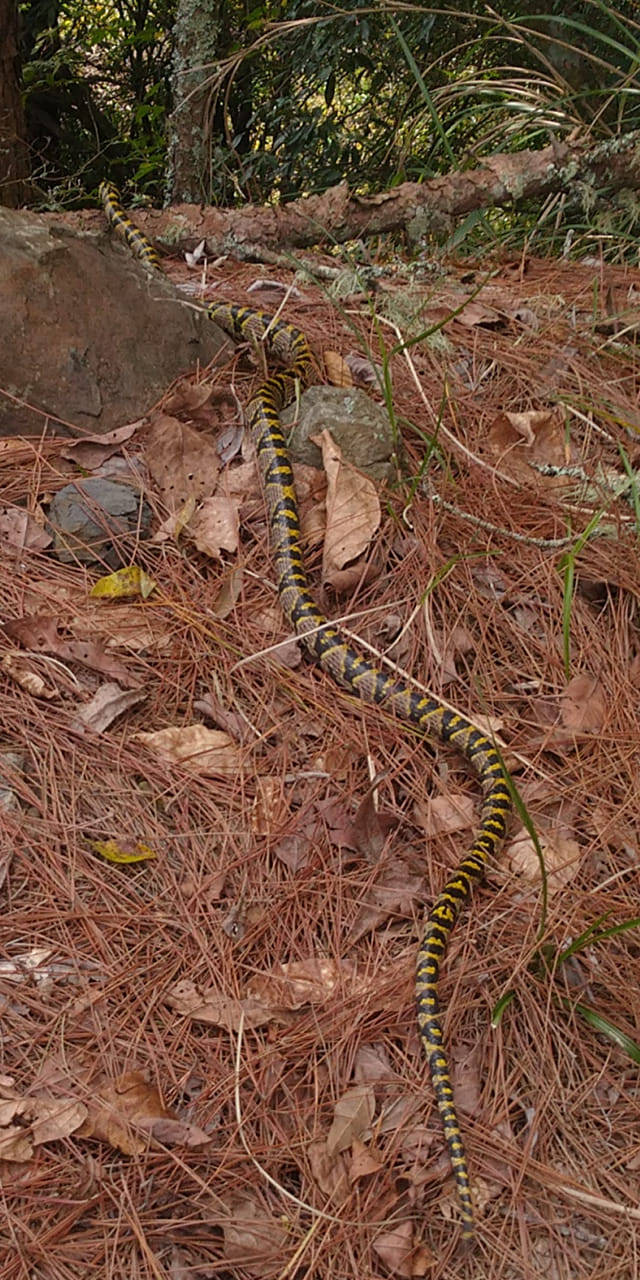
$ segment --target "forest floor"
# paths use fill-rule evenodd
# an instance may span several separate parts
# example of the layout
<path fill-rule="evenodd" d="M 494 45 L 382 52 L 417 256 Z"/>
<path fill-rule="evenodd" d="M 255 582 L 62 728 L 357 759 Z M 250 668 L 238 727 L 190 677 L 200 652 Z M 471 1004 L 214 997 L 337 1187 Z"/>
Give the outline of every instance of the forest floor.
<path fill-rule="evenodd" d="M 639 931 L 606 931 L 637 917 L 640 831 L 640 482 L 639 270 L 525 259 L 377 281 L 373 300 L 351 293 L 338 303 L 307 280 L 286 295 L 291 273 L 221 262 L 210 270 L 205 295 L 283 311 L 309 335 L 322 380 L 361 382 L 395 417 L 397 469 L 381 500 L 381 523 L 345 596 L 321 584 L 322 541 L 309 535 L 309 570 L 322 606 L 382 656 L 496 735 L 540 844 L 547 880 L 522 810 L 513 820 L 505 849 L 455 930 L 441 982 L 447 1040 L 478 1212 L 475 1252 L 461 1255 L 455 1189 L 415 1024 L 413 983 L 417 947 L 427 907 L 471 841 L 478 814 L 478 783 L 456 751 L 422 743 L 401 724 L 343 694 L 300 653 L 279 616 L 264 507 L 248 452 L 223 465 L 207 532 L 193 537 L 194 497 L 172 511 L 166 493 L 186 480 L 179 456 L 156 455 L 167 415 L 207 438 L 230 440 L 258 374 L 245 353 L 168 391 L 169 398 L 112 448 L 64 439 L 0 440 L 3 619 L 17 622 L 2 640 L 2 823 L 0 1178 L 3 1201 L 1 1280 L 245 1277 L 332 1280 L 421 1276 L 486 1280 L 629 1280 L 640 1273 Z M 152 510 L 152 538 L 139 540 L 134 559 L 151 580 L 139 597 L 95 599 L 88 593 L 108 566 L 58 563 L 48 545 L 43 513 L 52 496 L 80 472 L 109 474 L 107 464 L 136 477 Z M 305 529 L 322 529 L 323 478 L 305 475 Z M 211 527 L 234 522 L 241 524 L 234 551 L 213 546 Z M 386 402 L 374 381 L 395 345 Z M 200 282 L 183 264 L 169 274 Z"/>

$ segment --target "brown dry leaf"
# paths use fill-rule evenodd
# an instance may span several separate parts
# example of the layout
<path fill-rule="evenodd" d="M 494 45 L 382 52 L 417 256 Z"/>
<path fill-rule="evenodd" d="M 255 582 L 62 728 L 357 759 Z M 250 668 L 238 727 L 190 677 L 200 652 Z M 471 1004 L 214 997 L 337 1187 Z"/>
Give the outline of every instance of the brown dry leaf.
<path fill-rule="evenodd" d="M 163 404 L 166 411 L 169 415 L 182 414 L 196 419 L 201 417 L 208 421 L 211 413 L 202 411 L 209 408 L 214 390 L 212 384 L 202 381 L 198 383 L 194 381 L 192 377 L 182 377 L 177 380 L 171 391 L 164 399 Z"/>
<path fill-rule="evenodd" d="M 198 550 L 215 559 L 221 559 L 221 551 L 237 553 L 239 541 L 239 509 L 237 499 L 221 494 L 217 494 L 204 500 L 188 523 L 187 532 L 194 542 Z"/>
<path fill-rule="evenodd" d="M 461 793 L 448 793 L 448 794 L 416 802 L 414 806 L 414 816 L 422 828 L 429 837 L 469 829 L 475 825 L 475 804 L 472 797 Z"/>
<path fill-rule="evenodd" d="M 330 1157 L 347 1149 L 355 1138 L 361 1139 L 369 1131 L 376 1109 L 375 1092 L 368 1086 L 359 1084 L 346 1091 L 336 1104 L 334 1111 L 334 1118 L 327 1137 L 327 1150 Z"/>
<path fill-rule="evenodd" d="M 226 494 L 235 495 L 243 499 L 261 497 L 261 487 L 255 457 L 250 460 L 243 462 L 225 471 L 224 476 L 224 487 Z"/>
<path fill-rule="evenodd" d="M 168 762 L 178 763 L 183 767 L 199 774 L 211 776 L 236 776 L 240 768 L 241 757 L 237 747 L 227 733 L 209 728 L 200 723 L 187 726 L 173 726 L 153 732 L 139 732 L 132 736 Z"/>
<path fill-rule="evenodd" d="M 192 981 L 184 980 L 174 985 L 164 996 L 166 1004 L 176 1012 L 197 1021 L 224 1028 L 237 1033 L 242 1017 L 245 1029 L 254 1028 L 265 1024 L 274 1019 L 274 1011 L 267 1008 L 262 1002 L 251 997 L 241 1000 L 228 996 L 213 987 L 200 992 Z"/>
<path fill-rule="evenodd" d="M 243 1195 L 235 1197 L 230 1206 L 231 1217 L 222 1219 L 221 1224 L 224 1236 L 223 1258 L 239 1274 L 254 1276 L 261 1280 L 277 1270 L 281 1271 L 283 1258 L 290 1243 L 289 1237 L 281 1220 L 267 1213 L 258 1196 Z"/>
<path fill-rule="evenodd" d="M 327 430 L 311 438 L 321 448 L 328 484 L 326 503 L 327 523 L 323 555 L 323 580 L 332 586 L 342 570 L 360 557 L 366 549 L 379 526 L 381 515 L 380 504 L 376 488 L 372 481 L 343 460 L 341 452 Z"/>
<path fill-rule="evenodd" d="M 407 1221 L 376 1237 L 372 1243 L 373 1250 L 378 1255 L 389 1274 L 409 1280 L 426 1276 L 433 1267 L 435 1260 L 433 1253 L 425 1246 L 421 1244 L 414 1247 L 412 1222 Z"/>
<path fill-rule="evenodd" d="M 331 1198 L 332 1204 L 339 1204 L 349 1195 L 349 1179 L 347 1173 L 345 1158 L 340 1154 L 330 1155 L 325 1141 L 314 1141 L 309 1143 L 307 1151 L 311 1173 L 320 1189 L 326 1196 Z"/>
<path fill-rule="evenodd" d="M 586 673 L 573 677 L 560 699 L 562 725 L 572 733 L 597 733 L 602 730 L 606 716 L 606 702 L 603 688 L 598 679 Z"/>
<path fill-rule="evenodd" d="M 79 709 L 70 727 L 75 731 L 82 733 L 87 729 L 98 734 L 104 732 L 114 720 L 130 708 L 146 698 L 147 694 L 138 690 L 123 691 L 117 683 L 111 682 L 100 686 L 89 702 Z"/>
<path fill-rule="evenodd" d="M 121 445 L 130 439 L 142 425 L 143 420 L 141 419 L 133 423 L 124 425 L 104 434 L 91 434 L 79 438 L 64 446 L 61 452 L 61 456 L 82 468 L 91 471 L 96 469 L 119 449 Z"/>
<path fill-rule="evenodd" d="M 75 1099 L 54 1099 L 35 1095 L 27 1098 L 19 1098 L 13 1090 L 3 1085 L 0 1089 L 0 1159 L 22 1164 L 32 1158 L 34 1147 L 64 1138 L 77 1131 L 85 1120 L 88 1110 L 83 1103 Z M 18 1116 L 22 1122 L 19 1126 L 11 1123 Z M 7 1092 L 11 1093 L 10 1097 L 2 1096 Z"/>
<path fill-rule="evenodd" d="M 359 805 L 351 826 L 348 838 L 349 847 L 372 863 L 377 862 L 385 847 L 389 833 L 398 826 L 398 817 L 392 813 L 380 810 L 377 806 L 377 790 L 381 779 L 377 778 L 372 785 Z"/>
<path fill-rule="evenodd" d="M 332 385 L 338 387 L 348 387 L 353 385 L 353 380 L 350 368 L 346 361 L 338 352 L 331 350 L 324 351 L 324 363 L 328 381 Z"/>
<path fill-rule="evenodd" d="M 258 974 L 251 979 L 247 987 L 247 994 L 261 1001 L 264 1006 L 277 1009 L 296 1010 L 307 1004 L 323 1004 L 332 997 L 336 989 L 355 986 L 356 968 L 353 961 L 311 958 L 304 960 L 275 965 L 270 973 Z"/>
<path fill-rule="evenodd" d="M 358 1137 L 354 1136 L 351 1143 L 351 1160 L 349 1168 L 349 1179 L 352 1184 L 380 1171 L 383 1166 L 383 1162 L 381 1158 L 367 1147 Z"/>
<path fill-rule="evenodd" d="M 212 614 L 220 619 L 224 619 L 232 613 L 238 600 L 241 596 L 244 578 L 242 566 L 235 566 L 227 575 L 215 602 L 211 608 Z"/>
<path fill-rule="evenodd" d="M 254 834 L 267 837 L 272 837 L 276 831 L 290 820 L 291 814 L 290 808 L 283 791 L 283 785 L 281 779 L 258 775 L 256 779 L 256 795 L 253 802 L 251 816 L 251 829 Z"/>
<path fill-rule="evenodd" d="M 348 934 L 348 942 L 352 945 L 367 933 L 377 928 L 393 914 L 411 915 L 412 907 L 423 891 L 424 883 L 422 877 L 410 875 L 408 864 L 403 859 L 397 859 L 387 865 L 378 881 L 362 896 L 362 903 Z"/>
<path fill-rule="evenodd" d="M 565 440 L 564 409 L 559 406 L 550 410 L 533 410 L 521 413 L 501 412 L 496 416 L 487 436 L 488 445 L 502 469 L 527 480 L 530 484 L 534 476 L 537 483 L 550 487 L 564 486 L 566 480 L 562 477 L 545 477 L 531 470 L 530 461 L 554 464 L 560 467 L 568 462 Z"/>
<path fill-rule="evenodd" d="M 386 1047 L 382 1043 L 362 1044 L 356 1054 L 353 1073 L 356 1082 L 370 1084 L 395 1082 L 398 1078 L 396 1071 L 392 1067 Z"/>
<path fill-rule="evenodd" d="M 504 323 L 504 317 L 494 308 L 475 299 L 471 299 L 454 318 L 466 327 L 471 328 L 479 326 L 495 327 Z"/>
<path fill-rule="evenodd" d="M 84 613 L 69 620 L 69 625 L 72 630 L 81 629 L 86 634 L 97 634 L 102 637 L 108 650 L 120 648 L 135 653 L 146 650 L 156 653 L 165 649 L 171 644 L 172 638 L 166 623 L 155 613 L 141 609 L 138 605 L 113 604 L 102 601 L 99 605 L 91 606 Z"/>
<path fill-rule="evenodd" d="M 551 895 L 559 891 L 574 878 L 580 868 L 581 850 L 576 840 L 555 834 L 547 837 L 539 835 L 539 839 L 547 875 L 548 892 Z M 507 862 L 513 872 L 522 876 L 525 881 L 533 885 L 541 882 L 541 871 L 539 859 L 533 842 L 528 832 L 523 827 L 509 844 L 506 850 Z"/>
<path fill-rule="evenodd" d="M 69 640 L 60 634 L 58 618 L 47 615 L 31 615 L 5 623 L 4 627 L 5 633 L 28 649 L 35 651 L 52 653 L 63 661 L 76 661 L 92 669 L 100 671 L 125 685 L 135 684 L 135 680 L 124 665 L 113 655 L 108 653 L 101 642 L 89 638 Z"/>
<path fill-rule="evenodd" d="M 49 700 L 59 696 L 59 690 L 46 683 L 43 677 L 32 667 L 31 663 L 38 660 L 31 660 L 19 651 L 10 651 L 3 656 L 1 665 L 3 670 L 24 689 L 33 696 L 45 698 Z"/>
<path fill-rule="evenodd" d="M 253 616 L 254 625 L 268 637 L 264 647 L 270 650 L 265 656 L 270 663 L 293 670 L 300 666 L 302 659 L 302 653 L 300 645 L 297 639 L 290 637 L 282 639 L 284 621 L 280 606 L 274 603 L 257 610 Z"/>
<path fill-rule="evenodd" d="M 34 516 L 24 509 L 19 507 L 9 507 L 0 511 L 0 539 L 2 543 L 22 551 L 27 550 L 39 551 L 47 548 L 52 540 L 52 536 Z"/>
<path fill-rule="evenodd" d="M 220 463 L 214 444 L 209 437 L 165 414 L 157 413 L 147 441 L 146 458 L 149 471 L 161 494 L 166 507 L 171 512 L 178 513 L 191 496 L 199 503 L 211 495 L 216 487 Z"/>
<path fill-rule="evenodd" d="M 134 1131 L 142 1127 L 147 1135 L 157 1120 L 176 1119 L 173 1113 L 165 1107 L 155 1086 L 147 1081 L 141 1072 L 130 1071 L 112 1080 L 105 1077 L 98 1083 L 94 1095 L 88 1103 L 86 1120 L 78 1131 L 78 1136 L 106 1141 L 109 1145 L 127 1155 L 141 1154 L 148 1147 L 148 1138 Z"/>

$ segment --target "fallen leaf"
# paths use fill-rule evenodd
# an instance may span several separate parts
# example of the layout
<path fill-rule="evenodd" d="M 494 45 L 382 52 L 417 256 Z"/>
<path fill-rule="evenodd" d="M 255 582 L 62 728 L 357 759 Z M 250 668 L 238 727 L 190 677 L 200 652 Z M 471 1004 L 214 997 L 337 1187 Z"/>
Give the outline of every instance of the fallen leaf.
<path fill-rule="evenodd" d="M 338 387 L 348 387 L 353 385 L 353 379 L 350 367 L 343 357 L 337 352 L 327 349 L 324 353 L 324 363 L 328 381 L 332 385 Z"/>
<path fill-rule="evenodd" d="M 349 1168 L 349 1179 L 352 1184 L 379 1172 L 383 1165 L 381 1158 L 362 1143 L 360 1139 L 354 1136 L 351 1143 L 351 1160 Z"/>
<path fill-rule="evenodd" d="M 543 476 L 538 472 L 533 472 L 530 465 L 531 461 L 563 466 L 568 461 L 565 437 L 565 416 L 563 407 L 559 406 L 550 410 L 532 410 L 520 413 L 502 412 L 497 414 L 487 436 L 488 447 L 498 460 L 502 469 L 526 480 L 531 484 L 535 475 L 535 483 L 551 488 L 564 486 L 566 480 L 561 476 Z"/>
<path fill-rule="evenodd" d="M 377 778 L 360 803 L 354 817 L 348 837 L 348 846 L 372 863 L 377 862 L 385 847 L 389 834 L 398 824 L 398 818 L 392 813 L 380 810 L 377 806 L 377 793 L 381 779 Z"/>
<path fill-rule="evenodd" d="M 332 1204 L 339 1204 L 346 1198 L 350 1190 L 345 1158 L 339 1153 L 330 1155 L 325 1141 L 316 1140 L 309 1143 L 307 1151 L 311 1173 L 317 1184 L 326 1197 L 330 1197 Z"/>
<path fill-rule="evenodd" d="M 292 1011 L 308 1004 L 322 1004 L 331 998 L 336 990 L 348 986 L 352 991 L 356 983 L 356 966 L 350 961 L 311 957 L 304 960 L 275 965 L 269 973 L 257 974 L 248 983 L 247 994 L 261 1001 L 264 1006 Z"/>
<path fill-rule="evenodd" d="M 341 452 L 329 434 L 326 430 L 312 440 L 321 447 L 328 484 L 326 503 L 327 522 L 323 555 L 323 580 L 333 586 L 342 570 L 360 557 L 368 546 L 380 523 L 381 512 L 377 491 L 372 481 L 343 460 Z"/>
<path fill-rule="evenodd" d="M 258 775 L 256 779 L 256 795 L 253 802 L 251 816 L 251 829 L 254 834 L 261 836 L 270 837 L 290 819 L 291 814 L 289 806 L 283 792 L 283 785 L 279 778 Z"/>
<path fill-rule="evenodd" d="M 379 879 L 361 898 L 361 903 L 355 919 L 348 933 L 348 942 L 352 945 L 367 933 L 377 928 L 392 915 L 399 914 L 410 916 L 415 903 L 424 893 L 424 882 L 421 876 L 411 876 L 408 865 L 402 859 L 397 859 L 385 867 Z"/>
<path fill-rule="evenodd" d="M 58 618 L 47 615 L 32 615 L 4 623 L 4 630 L 9 637 L 16 640 L 26 648 L 34 651 L 51 653 L 64 661 L 77 661 L 86 666 L 110 676 L 122 684 L 129 685 L 135 681 L 126 667 L 114 655 L 107 652 L 103 644 L 90 638 L 68 640 L 60 633 Z"/>
<path fill-rule="evenodd" d="M 583 673 L 573 678 L 562 695 L 560 701 L 562 725 L 573 733 L 597 733 L 602 730 L 606 717 L 606 705 L 604 692 L 602 686 L 596 677 Z"/>
<path fill-rule="evenodd" d="M 197 723 L 187 726 L 174 726 L 153 732 L 139 732 L 132 736 L 165 760 L 172 763 L 176 762 L 198 774 L 218 776 L 236 776 L 240 768 L 241 757 L 236 745 L 226 732 L 207 728 L 204 724 Z"/>
<path fill-rule="evenodd" d="M 220 619 L 224 619 L 232 613 L 238 600 L 241 596 L 244 578 L 242 566 L 236 566 L 226 575 L 221 589 L 211 609 L 212 614 Z"/>
<path fill-rule="evenodd" d="M 188 523 L 187 533 L 194 542 L 198 550 L 215 559 L 221 559 L 221 551 L 237 553 L 239 541 L 239 513 L 237 500 L 222 494 L 217 494 L 204 500 Z"/>
<path fill-rule="evenodd" d="M 30 664 L 38 659 L 31 660 L 19 651 L 10 651 L 3 656 L 1 665 L 3 670 L 24 689 L 33 696 L 45 698 L 49 700 L 59 696 L 57 689 L 46 683 L 44 679 Z"/>
<path fill-rule="evenodd" d="M 580 868 L 581 858 L 581 850 L 576 840 L 556 835 L 545 837 L 540 835 L 539 840 L 546 871 L 548 891 L 550 895 L 558 892 L 571 882 Z M 541 867 L 535 846 L 528 832 L 523 827 L 508 845 L 504 855 L 512 871 L 521 876 L 529 884 L 539 884 L 541 880 Z"/>
<path fill-rule="evenodd" d="M 216 487 L 220 463 L 213 441 L 207 436 L 165 414 L 159 413 L 152 426 L 147 443 L 146 456 L 149 471 L 157 486 L 168 511 L 176 513 L 192 495 L 198 503 L 213 493 Z"/>
<path fill-rule="evenodd" d="M 428 836 L 432 837 L 445 833 L 450 833 L 471 828 L 475 821 L 475 803 L 472 797 L 462 793 L 449 792 L 448 794 L 418 801 L 414 804 L 414 814 L 420 825 Z"/>
<path fill-rule="evenodd" d="M 258 1196 L 243 1195 L 234 1197 L 229 1209 L 229 1217 L 220 1219 L 224 1238 L 223 1251 L 224 1261 L 238 1274 L 254 1276 L 261 1280 L 281 1269 L 281 1264 L 289 1242 L 289 1238 L 281 1219 L 268 1214 Z"/>
<path fill-rule="evenodd" d="M 0 538 L 5 544 L 21 551 L 26 550 L 38 551 L 46 549 L 52 543 L 52 536 L 34 516 L 21 507 L 9 507 L 0 511 Z"/>
<path fill-rule="evenodd" d="M 138 566 L 132 565 L 120 569 L 97 580 L 89 592 L 90 598 L 113 599 L 119 599 L 139 596 L 143 599 L 147 599 L 156 587 L 156 583 Z"/>
<path fill-rule="evenodd" d="M 327 1137 L 327 1150 L 330 1157 L 347 1149 L 355 1138 L 361 1139 L 369 1130 L 375 1113 L 375 1095 L 373 1089 L 365 1085 L 356 1085 L 347 1091 L 337 1102 L 334 1111 L 334 1118 Z"/>
<path fill-rule="evenodd" d="M 214 987 L 200 992 L 191 980 L 185 980 L 176 984 L 166 992 L 164 999 L 168 1006 L 178 1013 L 197 1021 L 217 1026 L 236 1033 L 242 1019 L 245 1030 L 261 1026 L 273 1020 L 274 1012 L 258 1000 L 251 997 L 241 1000 L 226 995 Z"/>
<path fill-rule="evenodd" d="M 88 845 L 107 861 L 116 864 L 131 864 L 156 858 L 157 854 L 148 845 L 138 841 L 132 849 L 125 849 L 115 840 L 111 839 L 106 841 L 87 840 Z"/>
<path fill-rule="evenodd" d="M 195 382 L 191 376 L 178 378 L 171 391 L 162 402 L 167 414 L 172 416 L 181 413 L 193 418 L 202 416 L 207 420 L 210 416 L 209 412 L 203 415 L 202 411 L 210 405 L 214 390 L 213 384 L 205 381 Z"/>
<path fill-rule="evenodd" d="M 83 732 L 88 729 L 96 733 L 103 733 L 114 720 L 130 708 L 146 698 L 146 694 L 139 690 L 131 690 L 125 691 L 116 683 L 111 682 L 100 686 L 89 702 L 80 708 L 70 726 L 77 732 Z"/>
<path fill-rule="evenodd" d="M 147 1081 L 141 1072 L 132 1071 L 123 1074 L 114 1080 L 103 1078 L 98 1084 L 93 1095 L 87 1103 L 87 1118 L 76 1134 L 80 1137 L 99 1139 L 126 1155 L 141 1154 L 148 1146 L 148 1134 L 155 1120 L 176 1119 L 174 1113 L 165 1107 L 155 1086 Z M 141 1127 L 146 1131 L 142 1137 L 135 1131 Z"/>
<path fill-rule="evenodd" d="M 142 424 L 143 420 L 141 419 L 133 423 L 124 425 L 104 434 L 91 434 L 77 439 L 65 445 L 61 451 L 61 456 L 73 462 L 81 468 L 91 471 L 96 469 L 119 449 L 122 444 L 131 439 Z"/>
<path fill-rule="evenodd" d="M 379 1235 L 372 1242 L 372 1247 L 390 1275 L 412 1280 L 426 1275 L 432 1269 L 435 1259 L 433 1254 L 425 1245 L 413 1246 L 413 1227 L 411 1221 L 406 1221 Z"/>

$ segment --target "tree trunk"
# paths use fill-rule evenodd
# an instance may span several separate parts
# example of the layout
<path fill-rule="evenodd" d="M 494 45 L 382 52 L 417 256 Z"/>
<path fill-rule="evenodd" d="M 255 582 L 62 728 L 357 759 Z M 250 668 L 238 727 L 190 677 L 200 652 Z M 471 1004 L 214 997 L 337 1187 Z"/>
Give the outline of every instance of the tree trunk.
<path fill-rule="evenodd" d="M 24 203 L 27 197 L 27 179 L 29 172 L 29 156 L 26 140 L 24 114 L 20 83 L 20 72 L 18 52 L 18 8 L 14 0 L 0 0 L 0 204 L 14 208 Z"/>
<path fill-rule="evenodd" d="M 220 17 L 220 0 L 179 0 L 173 32 L 174 48 L 172 81 L 174 109 L 170 119 L 168 203 L 200 204 L 210 202 L 210 152 L 209 101 L 211 93 L 211 79 L 219 53 Z"/>

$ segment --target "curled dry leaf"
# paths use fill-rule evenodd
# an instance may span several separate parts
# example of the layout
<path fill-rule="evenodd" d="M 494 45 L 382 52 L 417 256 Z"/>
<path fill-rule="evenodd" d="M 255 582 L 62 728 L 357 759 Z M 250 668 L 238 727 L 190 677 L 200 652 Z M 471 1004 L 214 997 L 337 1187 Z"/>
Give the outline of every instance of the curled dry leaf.
<path fill-rule="evenodd" d="M 153 1124 L 159 1120 L 177 1120 L 175 1114 L 164 1106 L 155 1085 L 149 1083 L 141 1072 L 132 1071 L 123 1074 L 114 1080 L 105 1077 L 98 1083 L 93 1096 L 88 1102 L 86 1119 L 78 1131 L 78 1136 L 101 1140 L 127 1155 L 141 1154 L 148 1146 L 148 1134 L 153 1132 Z M 141 1128 L 145 1131 L 142 1135 L 138 1132 Z"/>
<path fill-rule="evenodd" d="M 164 998 L 168 1006 L 178 1013 L 191 1018 L 195 1021 L 210 1024 L 237 1033 L 242 1018 L 245 1030 L 261 1026 L 273 1020 L 275 1014 L 260 1001 L 250 997 L 240 1000 L 228 996 L 214 987 L 200 992 L 191 980 L 184 980 L 174 985 L 166 994 Z"/>
<path fill-rule="evenodd" d="M 423 1245 L 413 1246 L 413 1227 L 409 1220 L 395 1226 L 390 1230 L 379 1235 L 372 1242 L 373 1251 L 377 1254 L 389 1275 L 409 1279 L 426 1276 L 433 1266 L 435 1256 Z"/>
<path fill-rule="evenodd" d="M 148 468 L 161 494 L 166 507 L 171 512 L 178 512 L 191 496 L 199 503 L 213 493 L 216 487 L 220 463 L 214 444 L 210 438 L 170 416 L 161 413 L 155 418 L 147 443 L 146 455 Z"/>
<path fill-rule="evenodd" d="M 86 1119 L 87 1107 L 80 1100 L 42 1097 L 36 1095 L 21 1099 L 11 1088 L 4 1085 L 0 1087 L 0 1158 L 15 1163 L 24 1163 L 33 1157 L 34 1147 L 64 1138 L 77 1131 Z M 19 1120 L 20 1124 L 13 1124 L 14 1120 Z"/>
<path fill-rule="evenodd" d="M 47 615 L 31 615 L 5 623 L 4 627 L 5 633 L 28 649 L 40 652 L 49 652 L 64 661 L 74 661 L 110 676 L 122 684 L 129 685 L 135 681 L 126 668 L 113 654 L 109 654 L 101 642 L 88 638 L 69 640 L 60 633 L 58 618 Z"/>
<path fill-rule="evenodd" d="M 333 1121 L 327 1137 L 327 1150 L 330 1157 L 347 1149 L 355 1138 L 360 1139 L 369 1132 L 375 1111 L 375 1095 L 373 1089 L 367 1085 L 359 1084 L 348 1090 L 336 1103 Z"/>
<path fill-rule="evenodd" d="M 92 599 L 121 599 L 133 597 L 140 597 L 146 600 L 156 587 L 155 581 L 147 575 L 143 569 L 136 565 L 130 565 L 98 579 L 91 589 L 89 594 Z"/>
<path fill-rule="evenodd" d="M 5 544 L 19 550 L 30 550 L 35 551 L 47 549 L 52 540 L 52 536 L 34 516 L 24 509 L 19 507 L 8 507 L 0 511 L 0 540 Z"/>
<path fill-rule="evenodd" d="M 282 1261 L 289 1243 L 288 1235 L 281 1219 L 277 1219 L 267 1212 L 258 1196 L 242 1195 L 234 1198 L 229 1207 L 229 1216 L 220 1220 L 224 1237 L 223 1255 L 225 1260 L 235 1273 L 255 1277 L 259 1280 L 282 1272 Z"/>
<path fill-rule="evenodd" d="M 38 659 L 31 660 L 18 651 L 10 651 L 3 656 L 1 665 L 3 670 L 18 684 L 33 696 L 49 700 L 59 696 L 58 690 L 50 684 L 47 684 L 41 674 L 33 668 L 32 663 Z"/>
<path fill-rule="evenodd" d="M 267 837 L 273 836 L 280 828 L 287 823 L 291 815 L 289 805 L 283 791 L 281 779 L 268 776 L 258 775 L 256 779 L 256 794 L 253 802 L 251 816 L 251 829 L 254 834 Z"/>
<path fill-rule="evenodd" d="M 448 794 L 415 802 L 414 811 L 416 819 L 429 837 L 468 829 L 475 824 L 475 804 L 472 797 L 461 793 L 448 793 Z"/>
<path fill-rule="evenodd" d="M 237 553 L 239 540 L 239 512 L 237 499 L 221 494 L 217 494 L 204 500 L 188 523 L 187 532 L 194 542 L 198 550 L 215 559 L 221 559 L 221 551 Z"/>
<path fill-rule="evenodd" d="M 363 554 L 380 524 L 381 512 L 377 491 L 372 481 L 343 460 L 341 452 L 326 429 L 312 441 L 321 447 L 328 483 L 326 503 L 327 523 L 323 556 L 323 580 L 333 586 L 339 573 Z"/>
<path fill-rule="evenodd" d="M 349 1168 L 349 1179 L 352 1184 L 380 1171 L 383 1166 L 383 1161 L 376 1153 L 372 1151 L 357 1137 L 353 1136 L 351 1144 L 351 1160 Z"/>
<path fill-rule="evenodd" d="M 333 386 L 340 387 L 347 387 L 353 385 L 353 378 L 349 365 L 339 353 L 332 350 L 328 350 L 324 352 L 324 362 L 328 380 Z"/>
<path fill-rule="evenodd" d="M 558 892 L 574 878 L 580 868 L 581 850 L 576 840 L 555 834 L 548 836 L 539 835 L 539 840 L 547 876 L 548 891 L 550 895 Z M 534 844 L 528 832 L 523 827 L 506 849 L 506 859 L 512 870 L 530 884 L 539 884 L 541 880 L 541 872 L 540 861 Z"/>
<path fill-rule="evenodd" d="M 564 486 L 564 477 L 544 477 L 538 472 L 533 472 L 530 465 L 532 461 L 562 466 L 568 462 L 565 440 L 564 409 L 560 406 L 550 410 L 534 410 L 520 413 L 502 412 L 497 415 L 488 433 L 487 439 L 488 445 L 502 469 L 527 480 L 530 484 L 534 475 L 537 483 L 550 487 Z"/>
<path fill-rule="evenodd" d="M 104 434 L 91 434 L 77 439 L 64 446 L 61 452 L 61 456 L 73 462 L 78 466 L 90 471 L 96 470 L 100 466 L 119 449 L 122 444 L 131 439 L 142 424 L 142 419 L 133 423 L 124 425 Z"/>
<path fill-rule="evenodd" d="M 604 691 L 598 679 L 584 672 L 572 679 L 561 697 L 561 718 L 563 726 L 572 733 L 597 733 L 602 730 L 606 716 L 606 705 Z"/>
<path fill-rule="evenodd" d="M 332 997 L 336 989 L 348 986 L 353 990 L 356 985 L 356 968 L 352 961 L 312 958 L 276 965 L 269 973 L 255 975 L 248 984 L 247 993 L 268 1007 L 295 1011 L 306 1004 L 323 1004 Z"/>
<path fill-rule="evenodd" d="M 123 691 L 115 681 L 101 685 L 87 704 L 80 708 L 70 727 L 80 733 L 89 730 L 95 733 L 103 733 L 113 721 L 130 708 L 146 698 L 146 694 L 138 690 Z"/>
<path fill-rule="evenodd" d="M 236 776 L 240 768 L 241 757 L 237 747 L 224 731 L 210 729 L 200 723 L 182 727 L 175 726 L 152 732 L 138 732 L 133 737 L 168 762 L 176 763 L 196 773 L 211 776 Z"/>
<path fill-rule="evenodd" d="M 307 1152 L 311 1173 L 320 1190 L 331 1199 L 332 1204 L 337 1205 L 344 1201 L 349 1193 L 349 1180 L 346 1167 L 345 1158 L 339 1153 L 330 1156 L 325 1141 L 314 1141 L 308 1144 Z"/>

